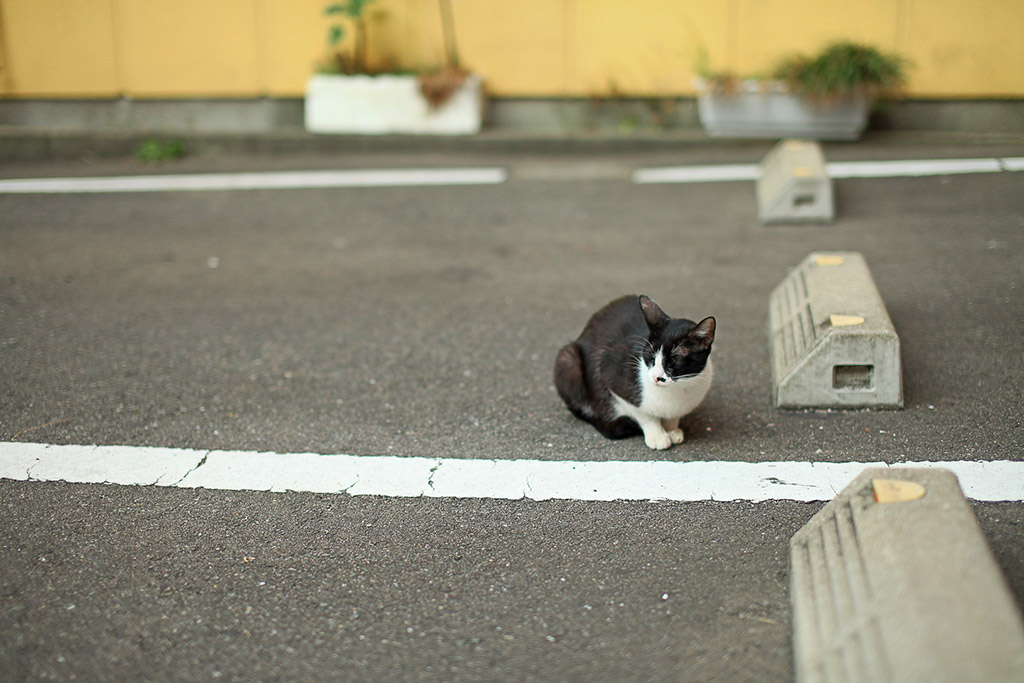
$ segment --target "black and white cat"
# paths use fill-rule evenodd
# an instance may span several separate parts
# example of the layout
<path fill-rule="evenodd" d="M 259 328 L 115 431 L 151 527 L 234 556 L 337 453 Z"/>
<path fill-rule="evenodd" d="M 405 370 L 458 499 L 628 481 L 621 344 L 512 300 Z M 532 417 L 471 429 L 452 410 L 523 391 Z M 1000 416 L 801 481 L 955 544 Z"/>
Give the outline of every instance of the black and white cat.
<path fill-rule="evenodd" d="M 650 297 L 630 295 L 612 301 L 592 316 L 577 339 L 560 350 L 555 362 L 554 379 L 557 392 L 575 416 L 590 423 L 604 436 L 615 439 L 643 433 L 646 445 L 653 449 L 665 449 L 685 439 L 678 420 L 698 407 L 710 388 L 713 370 L 709 356 L 715 334 L 716 320 L 711 316 L 696 323 L 686 319 L 670 318 Z"/>

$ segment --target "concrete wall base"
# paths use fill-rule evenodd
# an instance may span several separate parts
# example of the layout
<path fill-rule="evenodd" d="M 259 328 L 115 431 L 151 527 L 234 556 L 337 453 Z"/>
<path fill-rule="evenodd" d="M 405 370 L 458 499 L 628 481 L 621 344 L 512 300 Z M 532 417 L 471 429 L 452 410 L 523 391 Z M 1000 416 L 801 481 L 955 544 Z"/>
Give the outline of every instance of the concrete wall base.
<path fill-rule="evenodd" d="M 0 100 L 0 125 L 75 131 L 111 129 L 144 132 L 252 133 L 303 129 L 303 100 L 298 98 L 156 100 L 121 98 L 108 100 Z M 695 98 L 529 99 L 492 98 L 488 104 L 487 127 L 500 130 L 547 134 L 585 133 L 624 134 L 650 130 L 668 131 L 700 128 Z M 882 104 L 872 118 L 872 129 L 908 131 L 935 131 L 1024 134 L 1024 99 L 952 101 L 908 100 Z"/>

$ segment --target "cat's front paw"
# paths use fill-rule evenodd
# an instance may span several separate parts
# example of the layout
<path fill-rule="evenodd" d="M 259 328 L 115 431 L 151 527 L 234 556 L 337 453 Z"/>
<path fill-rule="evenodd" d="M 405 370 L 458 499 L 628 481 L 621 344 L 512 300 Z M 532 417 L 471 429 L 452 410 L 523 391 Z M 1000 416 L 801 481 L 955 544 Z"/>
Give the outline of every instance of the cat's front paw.
<path fill-rule="evenodd" d="M 645 444 L 650 448 L 656 450 L 663 450 L 667 449 L 673 444 L 673 440 L 669 433 L 663 431 L 659 432 L 645 432 L 644 438 L 645 440 Z"/>
<path fill-rule="evenodd" d="M 684 431 L 680 428 L 676 428 L 667 432 L 670 439 L 673 444 L 679 444 L 684 442 Z"/>

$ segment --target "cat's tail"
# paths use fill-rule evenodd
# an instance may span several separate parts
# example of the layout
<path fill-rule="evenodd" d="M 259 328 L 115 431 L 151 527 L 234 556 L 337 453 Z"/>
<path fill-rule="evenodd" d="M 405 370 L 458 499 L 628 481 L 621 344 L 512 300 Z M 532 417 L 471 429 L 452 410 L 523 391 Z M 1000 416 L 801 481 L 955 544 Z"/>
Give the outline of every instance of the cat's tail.
<path fill-rule="evenodd" d="M 571 412 L 577 417 L 590 422 L 594 421 L 595 416 L 591 408 L 585 382 L 585 378 L 582 354 L 577 344 L 573 342 L 561 348 L 556 358 L 554 369 L 554 381 L 557 392 Z"/>

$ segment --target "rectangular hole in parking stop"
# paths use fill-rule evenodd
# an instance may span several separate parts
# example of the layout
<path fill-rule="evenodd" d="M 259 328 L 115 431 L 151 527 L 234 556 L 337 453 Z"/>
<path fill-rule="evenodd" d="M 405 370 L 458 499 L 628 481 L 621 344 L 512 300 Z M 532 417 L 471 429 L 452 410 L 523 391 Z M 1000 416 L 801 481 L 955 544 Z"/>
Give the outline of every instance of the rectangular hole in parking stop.
<path fill-rule="evenodd" d="M 796 208 L 811 206 L 815 203 L 815 196 L 812 194 L 798 194 L 793 196 L 793 207 Z"/>
<path fill-rule="evenodd" d="M 858 391 L 873 390 L 874 366 L 869 364 L 849 364 L 847 365 L 834 365 L 833 370 L 833 386 L 835 390 Z"/>

